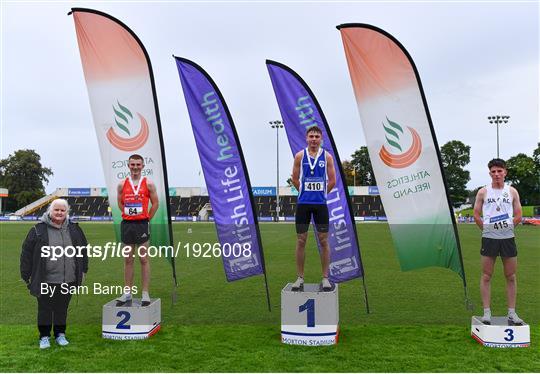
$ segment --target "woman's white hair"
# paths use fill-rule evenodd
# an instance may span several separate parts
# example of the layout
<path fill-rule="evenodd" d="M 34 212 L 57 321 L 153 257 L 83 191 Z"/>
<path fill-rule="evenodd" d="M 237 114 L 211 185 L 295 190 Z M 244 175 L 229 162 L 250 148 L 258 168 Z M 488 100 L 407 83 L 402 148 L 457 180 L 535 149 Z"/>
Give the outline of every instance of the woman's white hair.
<path fill-rule="evenodd" d="M 48 207 L 46 212 L 50 218 L 54 206 L 60 204 L 64 206 L 66 210 L 66 219 L 69 218 L 69 212 L 70 208 L 67 200 L 66 199 L 58 198 L 54 200 L 53 200 L 49 206 Z"/>

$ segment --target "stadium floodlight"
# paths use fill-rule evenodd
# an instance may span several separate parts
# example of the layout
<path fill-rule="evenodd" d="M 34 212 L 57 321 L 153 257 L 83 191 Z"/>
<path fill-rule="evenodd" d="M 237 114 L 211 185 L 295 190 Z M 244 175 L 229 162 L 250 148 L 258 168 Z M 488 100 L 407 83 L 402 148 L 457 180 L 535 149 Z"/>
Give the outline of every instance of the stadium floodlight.
<path fill-rule="evenodd" d="M 490 124 L 496 124 L 497 132 L 497 158 L 499 158 L 499 125 L 508 123 L 510 116 L 504 115 L 496 115 L 492 116 L 488 116 L 487 118 Z"/>
<path fill-rule="evenodd" d="M 276 168 L 277 172 L 276 177 L 276 221 L 279 221 L 279 214 L 280 210 L 279 203 L 279 129 L 284 127 L 283 121 L 279 120 L 275 120 L 273 121 L 269 121 L 271 128 L 275 128 L 276 130 Z"/>

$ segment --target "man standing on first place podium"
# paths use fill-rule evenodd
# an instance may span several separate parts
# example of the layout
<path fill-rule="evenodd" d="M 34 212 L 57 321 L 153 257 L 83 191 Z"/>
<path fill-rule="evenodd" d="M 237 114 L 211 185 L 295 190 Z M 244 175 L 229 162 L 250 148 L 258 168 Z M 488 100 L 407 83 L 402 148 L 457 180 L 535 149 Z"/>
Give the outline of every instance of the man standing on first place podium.
<path fill-rule="evenodd" d="M 484 311 L 481 321 L 485 324 L 491 324 L 490 300 L 491 296 L 491 280 L 497 256 L 500 256 L 503 264 L 504 274 L 506 278 L 506 288 L 508 307 L 508 324 L 513 325 L 523 325 L 523 320 L 519 318 L 515 311 L 516 299 L 516 290 L 517 250 L 515 242 L 514 227 L 521 222 L 522 212 L 519 195 L 516 189 L 504 183 L 507 172 L 505 160 L 495 158 L 488 163 L 489 172 L 492 182 L 479 190 L 476 197 L 474 208 L 474 218 L 477 225 L 482 231 L 482 246 L 481 250 L 482 272 L 480 288 Z"/>
<path fill-rule="evenodd" d="M 299 192 L 297 201 L 296 220 L 295 218 L 297 236 L 296 253 L 297 280 L 292 284 L 292 291 L 297 291 L 303 289 L 304 277 L 305 249 L 310 221 L 312 216 L 317 230 L 317 234 L 321 247 L 322 280 L 321 284 L 323 291 L 330 291 L 332 286 L 328 279 L 329 274 L 330 252 L 328 241 L 329 221 L 329 215 L 327 205 L 327 195 L 334 187 L 336 183 L 336 177 L 333 157 L 321 147 L 322 133 L 320 127 L 314 126 L 307 129 L 306 134 L 307 148 L 295 154 L 292 176 L 292 182 Z"/>
<path fill-rule="evenodd" d="M 132 288 L 134 276 L 134 257 L 137 252 L 141 264 L 142 282 L 142 306 L 148 306 L 150 302 L 149 290 L 150 276 L 150 265 L 147 250 L 150 238 L 149 223 L 158 209 L 159 205 L 155 184 L 141 175 L 144 165 L 144 158 L 136 153 L 128 158 L 128 165 L 131 175 L 117 186 L 118 205 L 122 213 L 121 232 L 121 240 L 124 245 L 130 247 L 129 253 L 125 259 L 124 279 L 126 287 Z M 124 293 L 117 301 L 117 306 L 122 306 L 132 301 L 132 293 Z M 149 201 L 151 205 L 149 210 Z"/>

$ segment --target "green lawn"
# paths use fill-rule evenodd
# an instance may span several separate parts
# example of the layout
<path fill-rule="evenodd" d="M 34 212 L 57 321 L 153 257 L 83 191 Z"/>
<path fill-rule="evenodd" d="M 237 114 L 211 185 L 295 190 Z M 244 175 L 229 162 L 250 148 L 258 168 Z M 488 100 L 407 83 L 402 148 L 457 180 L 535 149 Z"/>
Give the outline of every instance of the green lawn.
<path fill-rule="evenodd" d="M 533 217 L 534 215 L 534 206 L 522 206 L 522 216 L 525 217 Z M 465 209 L 459 212 L 463 215 L 461 216 L 465 216 L 468 214 L 472 217 L 474 212 L 472 208 L 468 208 L 470 209 Z"/>
<path fill-rule="evenodd" d="M 361 280 L 344 283 L 340 288 L 340 342 L 334 347 L 294 347 L 280 343 L 280 289 L 295 278 L 294 251 L 294 226 L 289 224 L 261 224 L 273 312 L 267 310 L 263 279 L 259 276 L 231 283 L 226 283 L 220 259 L 186 258 L 184 253 L 176 260 L 179 283 L 177 304 L 171 304 L 172 278 L 169 264 L 164 259 L 153 259 L 151 295 L 162 298 L 162 331 L 146 341 L 109 341 L 101 338 L 101 306 L 114 297 L 107 295 L 82 295 L 71 302 L 67 335 L 72 344 L 62 349 L 54 346 L 48 351 L 40 351 L 37 345 L 36 302 L 19 278 L 20 245 L 31 225 L 22 223 L 1 223 L 0 228 L 0 371 L 136 371 L 242 371 L 337 371 L 341 372 L 368 371 L 488 371 L 540 371 L 540 355 L 538 347 L 540 316 L 540 230 L 535 227 L 518 227 L 516 231 L 519 254 L 518 312 L 531 326 L 531 348 L 505 350 L 482 347 L 469 336 L 471 313 L 465 309 L 462 283 L 458 275 L 446 269 L 432 268 L 406 272 L 400 271 L 386 224 L 366 223 L 358 226 L 371 312 L 366 315 Z M 475 314 L 481 313 L 478 285 L 479 274 L 479 233 L 475 225 L 459 225 L 470 298 L 475 305 Z M 117 259 L 91 259 L 87 283 L 122 284 L 122 263 Z M 173 225 L 176 242 L 216 242 L 214 225 L 178 223 Z M 113 240 L 111 224 L 83 223 L 83 227 L 91 243 L 97 245 Z M 494 276 L 492 309 L 495 315 L 506 314 L 503 276 L 499 265 Z M 319 282 L 320 267 L 314 240 L 310 236 L 306 270 L 307 282 Z"/>

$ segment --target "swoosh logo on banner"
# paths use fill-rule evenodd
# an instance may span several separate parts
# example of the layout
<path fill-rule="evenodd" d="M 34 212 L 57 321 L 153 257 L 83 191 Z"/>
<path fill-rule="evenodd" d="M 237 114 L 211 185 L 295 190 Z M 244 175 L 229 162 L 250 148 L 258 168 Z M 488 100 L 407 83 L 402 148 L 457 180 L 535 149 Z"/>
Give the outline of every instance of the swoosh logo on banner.
<path fill-rule="evenodd" d="M 397 155 L 389 152 L 383 144 L 379 152 L 379 156 L 384 163 L 388 166 L 394 168 L 404 168 L 409 166 L 415 162 L 419 157 L 421 153 L 422 149 L 422 144 L 421 139 L 419 135 L 416 130 L 410 127 L 406 127 L 411 133 L 413 141 L 409 149 L 402 153 Z"/>
<path fill-rule="evenodd" d="M 127 138 L 120 136 L 110 127 L 106 134 L 107 138 L 112 145 L 116 148 L 120 150 L 127 151 L 133 151 L 141 148 L 145 144 L 148 139 L 149 135 L 149 128 L 146 120 L 139 112 L 137 114 L 140 120 L 141 125 L 138 134 L 131 138 Z"/>

